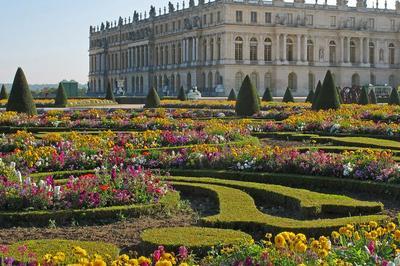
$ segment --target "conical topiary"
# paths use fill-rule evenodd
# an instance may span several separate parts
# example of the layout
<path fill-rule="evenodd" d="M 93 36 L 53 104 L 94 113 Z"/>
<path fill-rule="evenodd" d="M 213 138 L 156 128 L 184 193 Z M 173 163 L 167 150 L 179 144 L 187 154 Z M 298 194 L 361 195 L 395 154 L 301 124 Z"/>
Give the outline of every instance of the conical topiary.
<path fill-rule="evenodd" d="M 236 114 L 239 116 L 251 116 L 259 112 L 260 110 L 260 100 L 257 92 L 248 75 L 247 74 L 242 84 L 239 92 L 238 95 L 235 108 Z"/>
<path fill-rule="evenodd" d="M 282 101 L 283 102 L 285 103 L 294 102 L 294 100 L 293 96 L 289 87 L 287 88 Z"/>
<path fill-rule="evenodd" d="M 108 81 L 108 83 L 106 91 L 106 96 L 105 98 L 106 100 L 115 101 L 115 97 L 110 83 Z"/>
<path fill-rule="evenodd" d="M 183 87 L 184 86 L 182 86 L 179 91 L 178 96 L 177 98 L 181 101 L 187 101 L 187 96 L 185 91 Z"/>
<path fill-rule="evenodd" d="M 334 79 L 330 70 L 328 70 L 325 77 L 321 90 L 316 103 L 315 110 L 320 110 L 339 109 L 340 107 L 340 102 L 338 92 L 336 88 Z"/>
<path fill-rule="evenodd" d="M 375 92 L 374 88 L 373 90 L 372 88 L 369 94 L 369 99 L 371 104 L 377 104 L 377 98 Z"/>
<path fill-rule="evenodd" d="M 60 107 L 66 107 L 67 105 L 67 97 L 63 86 L 62 83 L 59 83 L 59 87 L 58 87 L 55 99 L 55 106 Z"/>
<path fill-rule="evenodd" d="M 262 101 L 267 102 L 271 102 L 273 101 L 273 97 L 271 92 L 269 88 L 266 88 L 262 98 Z"/>
<path fill-rule="evenodd" d="M 146 99 L 146 103 L 145 108 L 158 108 L 160 105 L 160 98 L 157 92 L 154 87 L 150 89 Z"/>
<path fill-rule="evenodd" d="M 319 96 L 322 88 L 322 84 L 320 80 L 319 80 L 315 91 L 312 103 L 312 109 L 315 110 L 315 107 Z"/>
<path fill-rule="evenodd" d="M 236 101 L 237 99 L 236 94 L 234 89 L 231 89 L 230 93 L 228 97 L 228 101 Z"/>
<path fill-rule="evenodd" d="M 312 103 L 314 96 L 314 91 L 312 88 L 309 92 L 309 93 L 305 101 L 307 103 Z"/>
<path fill-rule="evenodd" d="M 389 98 L 389 105 L 400 105 L 400 99 L 399 94 L 396 88 L 393 88 Z"/>
<path fill-rule="evenodd" d="M 10 95 L 8 101 L 6 109 L 8 111 L 14 111 L 20 113 L 25 113 L 29 115 L 33 115 L 37 114 L 36 106 L 35 104 L 24 73 L 22 69 L 18 67 L 13 83 Z"/>
<path fill-rule="evenodd" d="M 370 103 L 368 95 L 368 90 L 367 92 L 368 88 L 367 87 L 363 87 L 361 91 L 361 93 L 359 99 L 358 104 L 363 105 L 368 105 Z"/>
<path fill-rule="evenodd" d="M 8 99 L 8 94 L 6 90 L 5 86 L 3 83 L 0 93 L 0 100 Z"/>

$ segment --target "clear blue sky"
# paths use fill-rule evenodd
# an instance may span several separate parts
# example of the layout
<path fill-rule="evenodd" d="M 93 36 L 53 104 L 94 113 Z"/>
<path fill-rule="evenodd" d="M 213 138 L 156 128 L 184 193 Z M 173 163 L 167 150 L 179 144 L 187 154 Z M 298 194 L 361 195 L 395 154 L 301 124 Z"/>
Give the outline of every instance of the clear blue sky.
<path fill-rule="evenodd" d="M 90 25 L 98 25 L 103 21 L 110 20 L 117 20 L 119 16 L 127 17 L 132 15 L 134 10 L 141 12 L 148 11 L 151 4 L 155 5 L 157 12 L 159 7 L 167 6 L 168 0 L 0 0 L 1 7 L 0 26 L 0 83 L 12 83 L 15 72 L 19 65 L 23 68 L 30 84 L 56 83 L 63 79 L 74 79 L 82 83 L 87 83 L 88 65 L 88 38 Z M 394 8 L 395 0 L 388 0 L 388 8 Z M 380 6 L 384 7 L 384 0 L 380 0 Z M 354 5 L 356 0 L 351 0 L 349 4 Z M 372 7 L 372 0 L 368 0 L 368 4 Z M 329 3 L 335 3 L 335 0 L 329 0 Z M 190 0 L 185 0 L 187 6 Z M 183 0 L 179 0 L 181 7 Z M 321 4 L 325 0 L 318 0 Z M 172 1 L 175 5 L 177 0 Z"/>

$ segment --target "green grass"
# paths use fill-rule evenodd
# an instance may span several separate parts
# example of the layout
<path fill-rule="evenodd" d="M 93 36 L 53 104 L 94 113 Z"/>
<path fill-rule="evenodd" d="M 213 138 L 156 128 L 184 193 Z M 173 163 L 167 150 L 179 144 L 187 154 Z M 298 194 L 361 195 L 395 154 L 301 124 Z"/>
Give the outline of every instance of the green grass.
<path fill-rule="evenodd" d="M 249 235 L 240 231 L 227 229 L 221 229 L 202 227 L 173 227 L 169 228 L 158 228 L 145 230 L 141 235 L 142 244 L 146 247 L 147 250 L 153 250 L 159 246 L 164 246 L 167 250 L 176 251 L 180 246 L 184 246 L 193 251 L 204 253 L 212 247 L 220 244 L 224 245 L 239 244 L 245 242 L 251 241 L 252 237 Z"/>
<path fill-rule="evenodd" d="M 215 227 L 237 229 L 241 229 L 244 231 L 255 232 L 259 231 L 277 233 L 283 231 L 301 232 L 313 236 L 328 234 L 332 231 L 344 225 L 351 223 L 359 224 L 366 223 L 372 220 L 379 221 L 389 218 L 384 215 L 375 215 L 348 217 L 331 219 L 299 220 L 274 216 L 265 214 L 258 210 L 252 197 L 243 191 L 237 189 L 209 184 L 179 182 L 173 182 L 180 189 L 185 189 L 188 193 L 193 192 L 198 192 L 203 190 L 204 196 L 217 198 L 219 205 L 219 213 L 215 215 L 204 217 L 201 220 L 206 226 Z"/>
<path fill-rule="evenodd" d="M 269 202 L 269 204 L 284 206 L 283 207 L 300 211 L 303 217 L 317 217 L 323 214 L 337 214 L 346 215 L 373 214 L 383 211 L 383 206 L 381 203 L 356 200 L 345 196 L 329 194 L 324 194 L 302 189 L 293 188 L 277 185 L 238 181 L 199 177 L 169 177 L 168 179 L 174 182 L 190 182 L 219 185 L 238 189 L 242 190 L 251 195 L 260 202 Z"/>
<path fill-rule="evenodd" d="M 103 256 L 107 254 L 114 258 L 118 256 L 120 251 L 118 247 L 112 244 L 99 242 L 77 241 L 55 239 L 53 240 L 35 240 L 23 241 L 15 243 L 10 246 L 10 251 L 9 255 L 19 260 L 23 259 L 22 255 L 18 251 L 18 247 L 24 245 L 28 248 L 27 252 L 36 254 L 39 261 L 43 258 L 44 255 L 49 254 L 55 255 L 58 252 L 63 252 L 66 256 L 66 263 L 70 263 L 75 262 L 74 259 L 73 248 L 77 246 L 85 249 L 88 253 L 90 255 L 98 254 Z M 25 254 L 25 259 L 26 259 L 28 254 Z"/>

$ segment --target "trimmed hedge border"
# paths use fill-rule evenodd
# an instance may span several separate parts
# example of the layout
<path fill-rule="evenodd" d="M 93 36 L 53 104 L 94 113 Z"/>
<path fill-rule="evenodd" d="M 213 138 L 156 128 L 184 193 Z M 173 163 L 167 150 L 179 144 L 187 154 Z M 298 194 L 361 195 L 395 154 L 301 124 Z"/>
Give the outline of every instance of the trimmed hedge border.
<path fill-rule="evenodd" d="M 262 172 L 240 172 L 224 170 L 211 170 L 207 169 L 195 170 L 171 169 L 169 171 L 171 175 L 178 176 L 183 176 L 200 177 L 207 176 L 215 178 L 220 178 L 228 180 L 233 180 L 269 184 L 273 184 L 293 187 L 295 188 L 318 189 L 322 189 L 331 193 L 337 193 L 341 191 L 356 192 L 368 192 L 393 201 L 400 201 L 400 185 L 374 182 L 370 181 L 364 181 L 349 179 L 344 179 L 333 177 L 311 176 L 307 175 L 291 174 L 268 173 Z"/>
<path fill-rule="evenodd" d="M 345 151 L 350 151 L 365 150 L 369 149 L 370 150 L 379 152 L 387 150 L 388 149 L 370 148 L 359 147 L 343 146 L 313 146 L 305 147 L 301 146 L 299 147 L 295 147 L 300 151 L 319 150 L 321 150 L 332 153 L 341 153 Z M 396 155 L 400 155 L 400 150 L 391 150 L 394 156 L 395 155 L 393 159 L 395 160 L 398 159 Z"/>
<path fill-rule="evenodd" d="M 258 202 L 263 203 L 267 202 L 273 206 L 278 205 L 288 209 L 299 211 L 302 217 L 307 218 L 318 218 L 322 215 L 332 214 L 337 215 L 350 215 L 352 216 L 370 214 L 375 214 L 383 211 L 383 204 L 375 202 L 361 201 L 350 198 L 346 196 L 319 193 L 303 189 L 292 188 L 283 186 L 248 182 L 216 179 L 204 177 L 170 177 L 166 180 L 182 183 L 183 182 L 219 185 L 232 188 L 239 189 L 249 194 Z"/>
<path fill-rule="evenodd" d="M 213 227 L 234 229 L 238 229 L 252 233 L 261 232 L 265 233 L 270 232 L 275 234 L 284 231 L 291 231 L 297 233 L 303 233 L 312 236 L 318 236 L 327 234 L 349 223 L 360 224 L 368 223 L 370 221 L 382 221 L 388 218 L 386 215 L 379 215 L 359 216 L 342 218 L 309 220 L 298 220 L 274 216 L 265 214 L 258 210 L 252 197 L 246 193 L 240 190 L 216 185 L 195 183 L 179 182 L 172 183 L 180 190 L 190 193 L 198 193 L 203 190 L 205 197 L 217 198 L 219 205 L 219 214 L 201 218 L 201 223 L 209 227 Z"/>
<path fill-rule="evenodd" d="M 71 259 L 75 258 L 73 251 L 74 247 L 78 246 L 86 250 L 90 254 L 99 254 L 103 256 L 107 254 L 114 258 L 118 256 L 120 252 L 119 248 L 113 244 L 101 242 L 77 241 L 73 240 L 51 239 L 46 239 L 42 240 L 37 240 L 21 241 L 13 244 L 9 247 L 10 249 L 9 256 L 13 257 L 18 260 L 24 259 L 18 250 L 18 247 L 24 245 L 28 248 L 28 252 L 32 252 L 36 254 L 38 259 L 41 260 L 45 254 L 50 254 L 54 255 L 58 252 L 62 252 L 66 255 L 66 259 L 65 263 L 70 263 L 75 262 Z M 26 260 L 26 254 L 25 257 Z"/>
<path fill-rule="evenodd" d="M 54 220 L 57 223 L 64 223 L 73 219 L 89 221 L 96 221 L 110 219 L 115 219 L 122 215 L 129 217 L 138 217 L 141 215 L 151 214 L 166 208 L 174 208 L 179 204 L 180 198 L 180 193 L 172 192 L 161 199 L 159 203 L 143 205 L 115 206 L 83 210 L 75 210 L 39 211 L 29 211 L 7 212 L 4 211 L 0 212 L 0 223 L 2 227 L 7 226 L 14 226 L 18 225 L 29 226 L 47 226 L 50 220 Z"/>
<path fill-rule="evenodd" d="M 158 228 L 145 230 L 141 235 L 142 244 L 143 248 L 149 252 L 151 252 L 160 246 L 164 246 L 168 250 L 177 250 L 180 246 L 184 246 L 197 254 L 206 254 L 212 246 L 238 244 L 251 241 L 252 237 L 249 235 L 240 231 L 227 229 L 222 229 L 202 227 L 171 227 L 169 228 Z"/>

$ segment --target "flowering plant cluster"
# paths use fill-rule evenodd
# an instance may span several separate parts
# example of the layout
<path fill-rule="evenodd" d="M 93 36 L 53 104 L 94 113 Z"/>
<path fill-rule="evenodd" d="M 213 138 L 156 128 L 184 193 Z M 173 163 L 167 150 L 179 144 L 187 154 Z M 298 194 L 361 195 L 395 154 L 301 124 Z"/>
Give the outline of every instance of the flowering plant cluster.
<path fill-rule="evenodd" d="M 122 170 L 117 170 L 115 166 L 110 172 L 103 170 L 97 170 L 95 174 L 89 174 L 76 177 L 71 176 L 65 185 L 57 185 L 53 178 L 49 177 L 36 183 L 32 181 L 29 177 L 15 181 L 5 176 L 0 176 L 0 210 L 14 211 L 23 210 L 53 210 L 76 209 L 85 209 L 110 206 L 153 203 L 156 202 L 172 189 L 170 185 L 159 178 L 150 171 L 140 168 L 128 167 Z"/>

